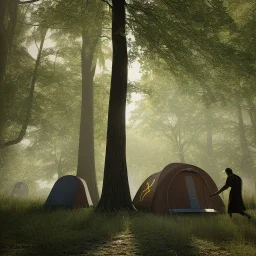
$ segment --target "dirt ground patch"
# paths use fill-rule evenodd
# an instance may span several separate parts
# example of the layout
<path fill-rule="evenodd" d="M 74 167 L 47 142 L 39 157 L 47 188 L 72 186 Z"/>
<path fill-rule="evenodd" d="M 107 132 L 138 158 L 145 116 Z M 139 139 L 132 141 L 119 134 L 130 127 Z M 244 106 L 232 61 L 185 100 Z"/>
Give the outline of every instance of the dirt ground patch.
<path fill-rule="evenodd" d="M 109 241 L 106 243 L 99 244 L 95 245 L 88 250 L 85 249 L 82 254 L 76 254 L 76 256 L 90 255 L 93 256 L 108 256 L 121 255 L 125 256 L 138 255 L 142 255 L 138 249 L 136 242 L 132 233 L 128 231 L 126 231 L 122 233 L 115 236 Z"/>

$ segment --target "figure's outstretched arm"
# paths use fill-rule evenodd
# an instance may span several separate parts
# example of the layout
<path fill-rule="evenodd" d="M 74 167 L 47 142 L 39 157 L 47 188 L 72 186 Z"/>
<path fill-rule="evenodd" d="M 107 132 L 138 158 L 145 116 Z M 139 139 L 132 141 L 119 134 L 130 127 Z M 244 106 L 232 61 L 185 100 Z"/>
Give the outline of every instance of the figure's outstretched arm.
<path fill-rule="evenodd" d="M 215 196 L 219 194 L 225 190 L 229 187 L 226 183 L 221 189 L 214 193 L 209 196 L 212 196 L 210 197 Z"/>

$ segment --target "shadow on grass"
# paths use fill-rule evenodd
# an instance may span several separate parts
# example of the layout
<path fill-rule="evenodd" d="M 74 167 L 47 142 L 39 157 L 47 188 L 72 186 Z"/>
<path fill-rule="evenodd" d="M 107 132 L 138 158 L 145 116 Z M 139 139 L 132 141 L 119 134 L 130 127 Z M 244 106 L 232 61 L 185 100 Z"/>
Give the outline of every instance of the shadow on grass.
<path fill-rule="evenodd" d="M 0 224 L 1 228 L 0 245 L 0 253 L 8 255 L 75 255 L 77 254 L 92 255 L 99 247 L 108 242 L 111 237 L 127 228 L 127 223 L 128 219 L 124 213 L 110 214 L 96 214 L 93 209 L 65 210 L 43 211 L 41 207 L 32 207 L 25 210 L 12 212 L 10 207 L 9 210 L 0 211 Z"/>
<path fill-rule="evenodd" d="M 185 228 L 180 227 L 179 222 L 180 217 L 178 216 L 173 217 L 167 216 L 156 216 L 152 214 L 146 214 L 140 213 L 135 216 L 131 221 L 130 228 L 135 237 L 136 245 L 141 253 L 141 255 L 164 255 L 184 255 L 193 256 L 199 255 L 197 249 L 193 246 L 190 237 L 190 235 Z"/>

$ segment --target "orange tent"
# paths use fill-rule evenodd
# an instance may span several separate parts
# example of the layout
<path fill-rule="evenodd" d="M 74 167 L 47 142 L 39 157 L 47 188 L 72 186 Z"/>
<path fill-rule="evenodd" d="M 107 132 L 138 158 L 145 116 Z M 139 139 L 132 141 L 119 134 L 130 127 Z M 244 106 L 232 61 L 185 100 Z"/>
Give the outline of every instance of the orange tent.
<path fill-rule="evenodd" d="M 205 212 L 210 213 L 225 213 L 225 206 L 220 196 L 210 197 L 210 195 L 218 190 L 216 185 L 212 178 L 203 170 L 196 166 L 180 163 L 173 163 L 166 166 L 163 170 L 148 177 L 143 183 L 136 194 L 133 201 L 134 206 L 139 210 L 144 210 L 152 212 L 156 214 L 189 213 Z"/>

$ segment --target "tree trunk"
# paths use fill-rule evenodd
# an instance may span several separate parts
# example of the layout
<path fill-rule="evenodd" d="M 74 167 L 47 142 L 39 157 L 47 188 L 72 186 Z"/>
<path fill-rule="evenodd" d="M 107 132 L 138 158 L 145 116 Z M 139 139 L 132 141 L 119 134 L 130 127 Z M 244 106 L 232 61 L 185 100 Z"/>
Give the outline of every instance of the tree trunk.
<path fill-rule="evenodd" d="M 39 1 L 39 0 L 30 1 L 26 2 L 20 2 L 20 0 L 7 0 L 8 4 L 8 6 L 9 20 L 7 29 L 8 37 L 8 47 L 9 53 L 11 52 L 13 44 L 15 32 L 16 27 L 17 23 L 18 13 L 18 9 L 19 5 L 26 4 L 30 5 L 28 4 Z M 25 19 L 27 11 L 26 11 L 24 15 L 23 21 Z"/>
<path fill-rule="evenodd" d="M 18 6 L 19 0 L 9 0 L 8 6 L 9 16 L 9 21 L 7 30 L 8 32 L 8 46 L 9 52 L 10 54 L 13 44 L 15 30 L 17 23 Z"/>
<path fill-rule="evenodd" d="M 179 151 L 179 155 L 180 161 L 181 163 L 185 163 L 184 148 L 184 144 L 185 146 L 184 141 L 182 144 L 182 138 L 181 125 L 180 116 L 177 116 L 178 120 L 177 124 L 178 126 L 178 133 L 176 141 L 177 139 L 177 146 Z"/>
<path fill-rule="evenodd" d="M 37 77 L 38 71 L 40 64 L 43 47 L 47 31 L 47 29 L 44 29 L 41 33 L 41 39 L 40 46 L 39 48 L 35 66 L 31 81 L 31 85 L 29 95 L 27 100 L 26 109 L 25 119 L 23 123 L 19 134 L 16 139 L 2 143 L 0 146 L 3 147 L 9 146 L 11 145 L 18 144 L 23 138 L 25 136 L 28 125 L 31 115 L 33 99 L 35 86 Z"/>
<path fill-rule="evenodd" d="M 207 109 L 206 118 L 207 135 L 207 152 L 209 159 L 213 160 L 213 148 L 212 131 L 212 114 L 209 109 Z"/>
<path fill-rule="evenodd" d="M 239 124 L 238 128 L 239 134 L 240 144 L 242 156 L 241 161 L 241 170 L 244 171 L 245 175 L 248 177 L 253 174 L 253 164 L 252 160 L 248 146 L 246 138 L 245 130 L 243 120 L 242 110 L 240 105 L 238 105 L 237 108 L 237 113 Z"/>
<path fill-rule="evenodd" d="M 185 163 L 185 159 L 183 149 L 179 149 L 179 155 L 180 161 L 181 163 Z"/>
<path fill-rule="evenodd" d="M 62 154 L 61 156 L 60 154 L 59 159 L 58 158 L 56 159 L 57 161 L 56 160 L 57 165 L 58 175 L 58 179 L 62 177 L 63 176 L 62 165 Z"/>
<path fill-rule="evenodd" d="M 213 124 L 213 116 L 210 108 L 206 108 L 206 127 L 207 133 L 206 144 L 208 160 L 209 168 L 212 172 L 216 172 L 216 170 L 217 166 L 214 158 L 213 141 L 213 132 L 212 128 Z"/>
<path fill-rule="evenodd" d="M 106 211 L 133 210 L 130 193 L 127 173 L 126 156 L 126 143 L 125 120 L 126 97 L 127 89 L 127 67 L 128 63 L 126 38 L 125 33 L 125 0 L 112 0 L 112 36 L 113 54 L 112 71 L 110 95 L 109 105 L 108 120 L 107 138 L 105 162 L 102 194 L 96 210 Z"/>
<path fill-rule="evenodd" d="M 4 118 L 4 78 L 6 71 L 8 55 L 8 37 L 4 22 L 8 5 L 8 1 L 6 0 L 1 0 L 0 3 L 0 143 L 2 143 L 3 139 Z"/>
<path fill-rule="evenodd" d="M 81 52 L 82 66 L 82 97 L 81 116 L 80 129 L 79 148 L 78 159 L 77 176 L 83 178 L 86 182 L 92 199 L 93 205 L 97 205 L 99 199 L 99 195 L 97 185 L 95 167 L 94 144 L 94 131 L 93 108 L 93 80 L 95 72 L 96 64 L 92 62 L 95 52 L 95 47 L 99 39 L 99 36 L 94 40 L 91 39 L 91 35 L 83 30 L 82 37 L 82 48 Z"/>
<path fill-rule="evenodd" d="M 252 100 L 249 98 L 248 100 L 247 98 L 247 103 L 249 108 L 248 111 L 248 112 L 251 122 L 253 130 L 255 144 L 256 142 L 256 109 L 254 104 Z"/>

